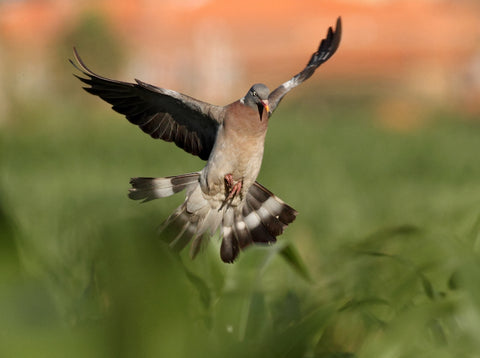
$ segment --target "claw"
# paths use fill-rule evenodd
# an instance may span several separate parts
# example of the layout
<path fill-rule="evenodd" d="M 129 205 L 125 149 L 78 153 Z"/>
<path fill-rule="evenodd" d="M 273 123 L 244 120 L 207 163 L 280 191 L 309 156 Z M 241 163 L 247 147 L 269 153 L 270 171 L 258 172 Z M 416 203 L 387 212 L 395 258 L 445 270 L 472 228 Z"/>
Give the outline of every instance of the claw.
<path fill-rule="evenodd" d="M 240 193 L 242 186 L 242 181 L 238 181 L 232 186 L 228 195 L 226 199 L 224 200 L 228 201 L 233 199 L 236 195 Z"/>
<path fill-rule="evenodd" d="M 242 185 L 242 180 L 240 180 L 236 182 L 233 180 L 233 175 L 231 174 L 226 174 L 224 178 L 225 182 L 226 192 L 228 192 L 228 194 L 219 210 L 223 208 L 226 203 L 232 200 L 233 200 L 236 195 L 241 193 Z"/>
<path fill-rule="evenodd" d="M 227 188 L 230 189 L 233 187 L 234 183 L 233 179 L 233 175 L 231 174 L 226 174 L 224 178 L 227 185 Z"/>

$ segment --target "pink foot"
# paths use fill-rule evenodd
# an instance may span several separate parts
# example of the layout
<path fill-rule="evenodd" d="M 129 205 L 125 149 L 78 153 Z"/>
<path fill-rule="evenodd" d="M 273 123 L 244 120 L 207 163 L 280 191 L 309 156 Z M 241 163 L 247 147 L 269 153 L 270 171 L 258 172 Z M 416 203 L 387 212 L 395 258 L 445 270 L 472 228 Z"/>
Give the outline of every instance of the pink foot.
<path fill-rule="evenodd" d="M 240 193 L 242 187 L 242 183 L 243 182 L 239 181 L 235 183 L 231 189 L 226 199 L 225 200 L 227 201 L 233 199 L 236 195 Z"/>
<path fill-rule="evenodd" d="M 228 188 L 229 189 L 231 189 L 233 186 L 234 185 L 233 176 L 232 174 L 226 174 L 224 178 L 225 181 Z"/>
<path fill-rule="evenodd" d="M 228 195 L 224 201 L 228 201 L 232 199 L 238 194 L 241 192 L 242 185 L 242 181 L 241 180 L 236 182 L 233 180 L 233 178 L 232 174 L 226 174 L 224 178 L 226 183 L 226 188 L 228 191 Z"/>

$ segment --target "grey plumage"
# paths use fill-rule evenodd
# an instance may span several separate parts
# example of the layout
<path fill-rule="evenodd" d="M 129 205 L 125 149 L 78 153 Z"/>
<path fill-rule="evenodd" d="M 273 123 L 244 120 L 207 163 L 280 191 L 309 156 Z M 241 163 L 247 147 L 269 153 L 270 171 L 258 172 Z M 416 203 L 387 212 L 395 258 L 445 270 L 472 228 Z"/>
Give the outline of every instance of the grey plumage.
<path fill-rule="evenodd" d="M 172 142 L 186 151 L 207 161 L 205 167 L 199 172 L 161 178 L 131 178 L 130 199 L 147 201 L 172 195 L 185 190 L 186 199 L 165 222 L 163 226 L 175 225 L 179 228 L 172 236 L 166 235 L 166 239 L 174 250 L 180 251 L 191 241 L 190 255 L 194 258 L 202 247 L 205 236 L 212 236 L 219 228 L 222 239 L 220 255 L 224 262 L 233 262 L 241 250 L 255 243 L 271 245 L 288 225 L 295 220 L 297 212 L 256 181 L 261 165 L 268 120 L 286 93 L 310 77 L 319 66 L 330 58 L 338 48 L 341 36 L 341 21 L 339 17 L 335 30 L 329 28 L 327 35 L 302 71 L 270 93 L 269 89 L 263 84 L 254 84 L 242 99 L 223 107 L 206 103 L 174 91 L 157 87 L 138 80 L 133 83 L 112 80 L 98 75 L 88 69 L 74 48 L 76 62 L 70 61 L 85 77 L 76 77 L 89 86 L 84 89 L 111 104 L 114 110 L 124 115 L 130 121 L 152 137 Z"/>

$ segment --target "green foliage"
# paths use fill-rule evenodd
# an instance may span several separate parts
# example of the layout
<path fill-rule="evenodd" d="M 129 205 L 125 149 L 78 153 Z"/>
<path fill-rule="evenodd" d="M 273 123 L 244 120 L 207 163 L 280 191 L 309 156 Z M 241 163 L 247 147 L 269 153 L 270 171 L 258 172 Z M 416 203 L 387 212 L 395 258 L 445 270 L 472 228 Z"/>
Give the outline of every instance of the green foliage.
<path fill-rule="evenodd" d="M 125 198 L 130 176 L 165 176 L 200 169 L 203 162 L 182 152 L 172 145 L 151 140 L 118 115 L 106 111 L 87 113 L 75 106 L 50 108 L 46 105 L 43 111 L 21 110 L 17 122 L 1 133 L 0 192 L 0 258 L 0 356 L 73 357 L 473 357 L 479 355 L 480 307 L 480 258 L 478 253 L 480 232 L 480 180 L 478 124 L 443 119 L 412 133 L 389 132 L 360 117 L 369 117 L 368 107 L 351 110 L 329 106 L 326 118 L 306 108 L 295 111 L 285 106 L 271 122 L 260 181 L 300 212 L 297 219 L 274 246 L 249 248 L 233 266 L 220 263 L 218 239 L 213 238 L 205 251 L 192 262 L 185 253 L 174 255 L 157 237 L 156 230 L 164 218 L 183 200 L 180 196 L 140 205 Z"/>

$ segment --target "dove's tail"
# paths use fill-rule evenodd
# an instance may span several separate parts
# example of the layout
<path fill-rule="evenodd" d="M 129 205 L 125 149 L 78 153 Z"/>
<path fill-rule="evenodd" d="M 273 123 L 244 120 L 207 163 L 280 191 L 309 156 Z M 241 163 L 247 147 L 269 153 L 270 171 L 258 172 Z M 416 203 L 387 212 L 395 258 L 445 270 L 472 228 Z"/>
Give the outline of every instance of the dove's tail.
<path fill-rule="evenodd" d="M 200 175 L 200 171 L 192 173 L 161 178 L 141 177 L 133 178 L 129 181 L 132 187 L 129 191 L 129 198 L 136 200 L 142 200 L 145 202 L 159 198 L 168 197 L 185 189 L 195 186 L 198 182 Z"/>
<path fill-rule="evenodd" d="M 180 227 L 180 231 L 171 236 L 166 233 L 167 241 L 174 250 L 180 251 L 193 239 L 189 254 L 193 257 L 200 251 L 206 232 L 212 237 L 221 224 L 221 233 L 223 237 L 220 252 L 223 262 L 233 262 L 238 255 L 239 251 L 253 243 L 270 244 L 275 242 L 277 237 L 296 217 L 297 211 L 285 203 L 256 181 L 249 189 L 242 203 L 238 206 L 223 205 L 223 202 L 208 197 L 202 192 L 199 181 L 200 172 L 162 178 L 133 178 L 130 182 L 132 186 L 129 195 L 130 199 L 148 201 L 158 198 L 167 197 L 186 189 L 186 199 L 164 223 L 161 230 L 173 223 Z"/>
<path fill-rule="evenodd" d="M 243 205 L 235 210 L 227 210 L 224 215 L 222 226 L 223 241 L 221 247 L 221 256 L 223 261 L 232 263 L 238 254 L 239 250 L 244 248 L 253 243 L 264 244 L 271 244 L 276 242 L 276 236 L 280 235 L 289 224 L 296 219 L 297 211 L 284 202 L 263 186 L 256 181 L 247 192 Z"/>

